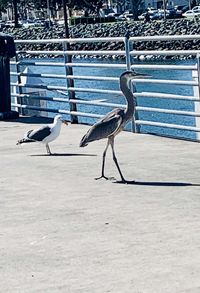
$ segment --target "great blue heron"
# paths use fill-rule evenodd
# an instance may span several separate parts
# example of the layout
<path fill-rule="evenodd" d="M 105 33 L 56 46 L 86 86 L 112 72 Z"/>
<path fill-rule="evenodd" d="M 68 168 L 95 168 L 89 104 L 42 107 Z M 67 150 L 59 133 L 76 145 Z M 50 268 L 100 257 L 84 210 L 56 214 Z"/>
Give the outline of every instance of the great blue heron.
<path fill-rule="evenodd" d="M 118 163 L 117 160 L 114 149 L 114 138 L 119 132 L 123 130 L 128 121 L 130 121 L 135 113 L 136 99 L 132 92 L 130 88 L 130 82 L 132 79 L 141 78 L 147 77 L 149 75 L 137 73 L 133 71 L 127 71 L 122 73 L 120 77 L 120 88 L 123 94 L 127 101 L 127 107 L 125 110 L 118 108 L 113 110 L 106 115 L 99 121 L 93 125 L 83 137 L 80 143 L 80 147 L 84 147 L 90 142 L 106 138 L 108 138 L 107 144 L 105 149 L 103 153 L 102 170 L 101 176 L 95 179 L 103 178 L 108 179 L 104 174 L 105 160 L 107 150 L 110 144 L 112 149 L 113 159 L 115 163 L 119 173 L 122 181 L 126 182 L 123 176 Z"/>
<path fill-rule="evenodd" d="M 63 123 L 67 124 L 67 121 L 62 118 L 62 115 L 56 115 L 52 124 L 49 124 L 38 129 L 34 130 L 29 130 L 29 131 L 25 133 L 23 139 L 19 140 L 16 145 L 20 144 L 32 142 L 40 142 L 45 144 L 47 152 L 50 156 L 52 154 L 50 150 L 49 143 L 53 141 L 59 136 L 61 128 L 61 124 Z"/>

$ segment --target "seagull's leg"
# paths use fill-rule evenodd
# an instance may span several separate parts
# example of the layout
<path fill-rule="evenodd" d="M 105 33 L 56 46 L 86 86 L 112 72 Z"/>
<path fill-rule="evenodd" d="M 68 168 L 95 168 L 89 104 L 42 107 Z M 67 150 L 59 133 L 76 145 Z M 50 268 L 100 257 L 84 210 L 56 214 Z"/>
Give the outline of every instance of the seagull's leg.
<path fill-rule="evenodd" d="M 51 155 L 52 154 L 50 149 L 49 144 L 47 144 L 48 146 L 49 151 L 49 155 Z"/>
<path fill-rule="evenodd" d="M 51 155 L 50 147 L 49 146 L 47 142 L 46 147 L 46 149 L 48 154 Z"/>
<path fill-rule="evenodd" d="M 97 180 L 103 178 L 107 179 L 106 180 L 110 179 L 104 175 L 105 160 L 107 150 L 110 143 L 110 140 L 108 139 L 106 147 L 103 153 L 103 157 L 101 158 L 103 158 L 102 163 L 102 172 L 100 177 L 94 178 Z"/>
<path fill-rule="evenodd" d="M 47 152 L 48 155 L 49 153 L 49 149 L 48 144 L 45 144 Z"/>
<path fill-rule="evenodd" d="M 117 160 L 114 149 L 114 137 L 110 139 L 111 148 L 112 148 L 113 159 L 116 165 L 121 178 L 122 182 L 127 182 L 123 176 L 118 163 Z"/>

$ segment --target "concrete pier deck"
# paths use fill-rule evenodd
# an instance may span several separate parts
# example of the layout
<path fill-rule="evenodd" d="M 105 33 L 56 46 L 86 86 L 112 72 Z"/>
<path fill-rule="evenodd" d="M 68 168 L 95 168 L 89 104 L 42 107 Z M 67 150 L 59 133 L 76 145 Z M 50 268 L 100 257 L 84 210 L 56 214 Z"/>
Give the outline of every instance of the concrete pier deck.
<path fill-rule="evenodd" d="M 101 157 L 106 141 L 92 143 L 83 149 L 78 147 L 81 138 L 87 130 L 89 126 L 79 125 L 63 126 L 59 138 L 49 146 L 56 155 L 48 156 L 44 145 L 34 143 L 16 147 L 16 141 L 22 137 L 25 131 L 35 128 L 47 122 L 39 119 L 22 118 L 16 121 L 0 122 L 0 292 L 9 293 L 29 293 L 33 292 L 52 293 L 60 292 L 77 293 L 200 293 L 200 147 L 198 143 L 124 132 L 117 136 L 115 146 L 118 159 L 125 178 L 129 180 L 136 180 L 135 184 L 121 184 L 113 180 L 93 180 L 100 175 L 101 165 Z M 109 150 L 106 165 L 106 174 L 120 180 Z"/>

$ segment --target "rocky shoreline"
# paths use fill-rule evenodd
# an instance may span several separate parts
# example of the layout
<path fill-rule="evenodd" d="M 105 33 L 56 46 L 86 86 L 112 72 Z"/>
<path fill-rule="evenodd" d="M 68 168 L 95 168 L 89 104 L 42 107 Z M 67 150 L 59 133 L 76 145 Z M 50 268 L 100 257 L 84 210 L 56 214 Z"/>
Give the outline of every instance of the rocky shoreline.
<path fill-rule="evenodd" d="M 82 25 L 70 26 L 70 37 L 74 38 L 105 37 L 123 37 L 128 30 L 131 36 L 144 36 L 179 35 L 186 35 L 190 34 L 193 35 L 200 34 L 200 27 L 197 22 L 180 19 L 174 20 L 160 21 L 152 21 L 148 23 L 145 23 L 141 21 L 135 22 L 134 21 L 128 22 L 122 22 Z M 15 39 L 29 40 L 44 39 L 51 39 L 64 38 L 64 27 L 54 26 L 48 30 L 42 27 L 19 28 L 20 29 L 10 28 L 4 28 L 2 32 L 7 33 L 14 36 Z M 134 49 L 139 50 L 185 50 L 196 50 L 200 49 L 200 40 L 196 40 L 194 41 L 159 41 L 155 42 L 151 41 L 134 43 Z M 108 43 L 84 43 L 72 45 L 72 49 L 81 50 L 120 50 L 124 48 L 123 43 L 118 42 Z M 19 49 L 34 50 L 62 50 L 62 44 L 29 44 L 19 47 Z M 121 56 L 102 56 L 105 58 L 116 58 L 121 59 Z M 169 58 L 181 58 L 176 56 L 169 56 Z M 194 58 L 190 54 L 189 56 L 183 58 Z M 151 58 L 162 58 L 161 56 Z M 101 56 L 94 56 L 97 57 Z"/>

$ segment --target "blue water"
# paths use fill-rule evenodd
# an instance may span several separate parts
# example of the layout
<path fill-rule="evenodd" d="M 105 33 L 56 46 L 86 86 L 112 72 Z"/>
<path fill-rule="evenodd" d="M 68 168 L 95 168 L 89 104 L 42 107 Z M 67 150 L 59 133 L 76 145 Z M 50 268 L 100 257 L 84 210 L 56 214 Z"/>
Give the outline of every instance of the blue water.
<path fill-rule="evenodd" d="M 190 101 L 177 101 L 168 99 L 148 98 L 138 98 L 138 106 L 142 106 L 156 108 L 161 108 L 188 111 L 194 111 L 194 102 Z M 138 115 L 137 119 L 176 124 L 191 126 L 195 126 L 195 118 L 186 116 L 142 111 L 138 111 Z M 193 95 L 193 88 L 188 86 L 146 84 L 137 84 L 137 92 L 143 91 L 158 92 L 185 95 Z M 191 71 L 159 70 L 137 70 L 141 72 L 146 73 L 151 75 L 153 79 L 184 80 L 192 80 Z M 152 133 L 191 139 L 195 139 L 196 136 L 194 132 L 142 125 L 139 130 L 143 133 Z M 101 76 L 111 76 L 118 77 L 123 71 L 123 69 L 103 68 L 78 67 L 73 69 L 74 75 Z M 124 104 L 124 98 L 119 95 L 88 93 L 77 92 L 75 98 L 87 100 L 104 100 L 111 103 Z M 75 80 L 75 87 L 107 89 L 119 90 L 119 86 L 118 82 L 101 81 Z M 111 110 L 112 108 L 78 104 L 76 109 L 81 112 L 95 113 L 100 114 L 105 114 Z M 30 66 L 30 69 L 35 73 L 65 74 L 64 68 L 60 67 L 59 68 L 50 66 L 48 67 L 36 67 Z M 167 60 L 165 61 L 160 61 L 160 64 L 175 64 L 177 65 L 194 64 L 195 60 Z M 66 86 L 66 80 L 57 80 L 49 78 L 41 79 L 46 85 Z M 52 102 L 48 102 L 48 107 L 52 108 L 69 110 L 69 103 Z M 90 60 L 81 59 L 73 62 L 117 63 L 116 61 L 92 59 Z M 93 124 L 97 119 L 92 118 L 78 117 L 79 121 L 82 123 L 86 123 Z M 47 91 L 47 96 L 61 97 L 65 97 L 55 91 Z M 135 64 L 155 64 L 155 62 L 147 61 L 146 62 L 134 61 Z M 129 123 L 126 130 L 130 130 L 131 127 Z M 65 118 L 70 120 L 70 118 L 67 114 Z M 62 60 L 55 59 L 57 60 L 55 62 L 62 62 Z M 125 63 L 122 61 L 118 61 L 120 63 Z M 52 59 L 49 61 L 54 62 Z"/>

